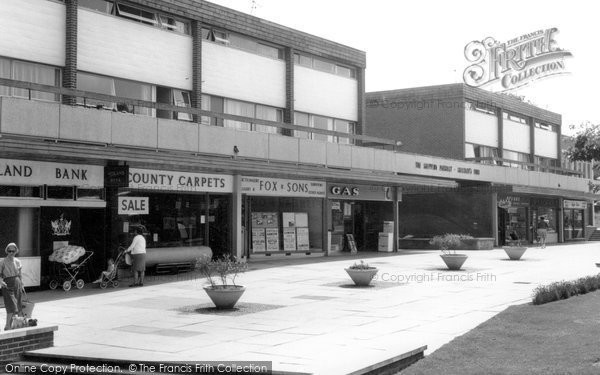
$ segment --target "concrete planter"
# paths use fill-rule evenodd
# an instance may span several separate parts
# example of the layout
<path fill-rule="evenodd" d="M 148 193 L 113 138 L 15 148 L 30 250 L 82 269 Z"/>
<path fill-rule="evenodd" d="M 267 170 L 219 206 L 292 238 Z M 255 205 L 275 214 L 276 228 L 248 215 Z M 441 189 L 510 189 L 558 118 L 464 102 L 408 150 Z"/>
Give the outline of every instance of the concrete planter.
<path fill-rule="evenodd" d="M 368 286 L 378 271 L 378 269 L 373 267 L 368 269 L 353 269 L 347 268 L 345 270 L 353 281 L 356 286 Z"/>
<path fill-rule="evenodd" d="M 503 247 L 504 250 L 507 254 L 511 260 L 519 260 L 527 249 L 527 247 L 515 246 L 506 246 L 508 247 Z"/>
<path fill-rule="evenodd" d="M 204 289 L 214 304 L 217 309 L 233 309 L 235 305 L 245 291 L 245 287 L 241 286 L 237 286 L 229 285 L 225 286 L 219 285 L 213 286 L 208 286 L 204 287 Z"/>
<path fill-rule="evenodd" d="M 448 269 L 453 270 L 460 270 L 462 266 L 465 262 L 466 261 L 468 256 L 463 254 L 444 254 L 440 255 L 443 260 L 448 268 Z"/>

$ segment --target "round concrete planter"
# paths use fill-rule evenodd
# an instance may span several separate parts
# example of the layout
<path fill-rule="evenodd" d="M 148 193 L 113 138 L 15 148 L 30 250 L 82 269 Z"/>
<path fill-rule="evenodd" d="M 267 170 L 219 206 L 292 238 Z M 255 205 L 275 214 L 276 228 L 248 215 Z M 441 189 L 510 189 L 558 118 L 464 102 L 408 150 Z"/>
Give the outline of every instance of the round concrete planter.
<path fill-rule="evenodd" d="M 378 269 L 373 267 L 368 269 L 356 269 L 346 268 L 345 270 L 353 281 L 356 286 L 368 286 L 373 278 L 377 273 Z"/>
<path fill-rule="evenodd" d="M 440 255 L 443 260 L 448 268 L 448 269 L 453 270 L 460 270 L 462 266 L 466 260 L 468 256 L 463 254 L 442 254 L 444 255 Z"/>
<path fill-rule="evenodd" d="M 214 304 L 217 309 L 233 309 L 235 305 L 245 291 L 245 287 L 241 286 L 237 286 L 229 285 L 225 286 L 217 285 L 215 286 L 205 286 L 204 289 Z"/>
<path fill-rule="evenodd" d="M 508 247 L 503 247 L 504 250 L 507 254 L 511 260 L 519 260 L 527 249 L 527 247 L 515 246 L 506 246 Z"/>

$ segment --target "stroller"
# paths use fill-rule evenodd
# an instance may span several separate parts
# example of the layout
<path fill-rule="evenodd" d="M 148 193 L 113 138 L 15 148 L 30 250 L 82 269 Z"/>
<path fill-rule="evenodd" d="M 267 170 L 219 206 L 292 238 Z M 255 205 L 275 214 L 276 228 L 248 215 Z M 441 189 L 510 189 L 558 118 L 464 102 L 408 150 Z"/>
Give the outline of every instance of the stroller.
<path fill-rule="evenodd" d="M 54 276 L 49 283 L 49 288 L 54 290 L 61 284 L 64 291 L 69 291 L 74 284 L 77 289 L 82 289 L 85 284 L 84 280 L 76 277 L 86 269 L 86 264 L 93 255 L 93 251 L 86 251 L 83 247 L 77 246 L 69 245 L 56 250 L 50 255 L 49 259 L 51 262 L 55 262 L 55 268 L 58 268 Z"/>
<path fill-rule="evenodd" d="M 118 266 L 124 261 L 125 257 L 125 250 L 123 247 L 119 247 L 117 256 L 114 261 L 114 266 L 111 271 L 107 274 L 103 272 L 100 278 L 100 288 L 105 289 L 110 284 L 114 288 L 118 287 L 119 283 L 117 279 Z"/>

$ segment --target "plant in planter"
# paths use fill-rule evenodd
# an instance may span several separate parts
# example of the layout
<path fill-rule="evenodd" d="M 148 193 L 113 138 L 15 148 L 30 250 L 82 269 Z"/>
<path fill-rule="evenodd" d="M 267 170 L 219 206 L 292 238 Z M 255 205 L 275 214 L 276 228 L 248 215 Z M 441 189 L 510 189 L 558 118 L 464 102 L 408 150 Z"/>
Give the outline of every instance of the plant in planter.
<path fill-rule="evenodd" d="M 519 260 L 527 249 L 527 248 L 523 243 L 521 240 L 511 240 L 507 241 L 507 246 L 502 247 L 511 260 Z"/>
<path fill-rule="evenodd" d="M 368 286 L 379 270 L 375 267 L 370 266 L 361 259 L 360 263 L 355 263 L 351 266 L 345 269 L 345 270 L 354 282 L 356 286 Z"/>
<path fill-rule="evenodd" d="M 226 254 L 214 261 L 209 255 L 198 258 L 196 262 L 196 267 L 206 278 L 211 283 L 203 288 L 215 305 L 217 309 L 232 309 L 235 305 L 245 290 L 245 286 L 236 285 L 235 280 L 239 274 L 245 272 L 247 268 L 247 263 L 238 261 L 234 256 Z"/>
<path fill-rule="evenodd" d="M 456 250 L 462 243 L 462 239 L 472 239 L 473 237 L 469 235 L 455 234 L 446 234 L 434 236 L 430 243 L 440 250 L 442 251 L 441 257 L 450 270 L 460 270 L 468 256 L 464 254 L 457 254 Z"/>

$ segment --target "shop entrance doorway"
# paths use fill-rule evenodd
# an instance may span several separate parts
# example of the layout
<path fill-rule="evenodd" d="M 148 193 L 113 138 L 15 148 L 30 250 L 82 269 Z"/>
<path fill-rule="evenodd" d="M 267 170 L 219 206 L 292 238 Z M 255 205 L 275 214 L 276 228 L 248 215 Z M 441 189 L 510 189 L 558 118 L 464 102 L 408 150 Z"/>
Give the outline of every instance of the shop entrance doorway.
<path fill-rule="evenodd" d="M 358 251 L 378 251 L 379 234 L 384 232 L 384 222 L 393 222 L 393 207 L 391 202 L 363 201 L 332 201 L 332 225 L 330 229 L 332 232 L 332 245 L 344 250 L 345 251 L 350 251 L 350 246 L 347 239 L 348 233 L 353 236 Z"/>

